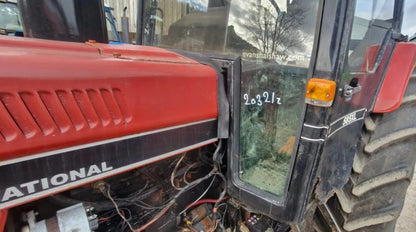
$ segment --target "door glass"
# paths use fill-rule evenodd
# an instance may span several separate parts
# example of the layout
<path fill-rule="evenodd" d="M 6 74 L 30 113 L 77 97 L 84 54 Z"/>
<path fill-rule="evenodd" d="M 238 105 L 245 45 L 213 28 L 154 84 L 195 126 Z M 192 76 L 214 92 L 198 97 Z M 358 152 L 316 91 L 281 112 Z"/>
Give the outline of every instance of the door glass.
<path fill-rule="evenodd" d="M 416 1 L 405 1 L 403 16 L 403 21 L 401 30 L 404 35 L 408 35 L 409 37 L 409 41 L 411 41 L 415 39 L 416 37 L 416 29 L 415 16 L 413 16 L 414 13 L 416 9 Z"/>
<path fill-rule="evenodd" d="M 145 44 L 171 48 L 220 54 L 242 56 L 240 135 L 240 149 L 238 159 L 240 180 L 250 185 L 278 196 L 283 196 L 290 168 L 291 158 L 296 140 L 296 135 L 301 122 L 302 111 L 304 106 L 304 92 L 314 39 L 318 6 L 318 0 L 175 0 L 147 0 L 146 5 L 144 40 Z"/>
<path fill-rule="evenodd" d="M 353 23 L 352 31 L 350 40 L 348 66 L 350 72 L 356 72 L 360 71 L 365 72 L 369 72 L 376 68 L 375 63 L 376 56 L 387 32 L 392 26 L 394 3 L 394 1 L 388 0 L 375 0 L 371 1 L 367 0 L 358 0 L 356 3 L 355 15 Z"/>

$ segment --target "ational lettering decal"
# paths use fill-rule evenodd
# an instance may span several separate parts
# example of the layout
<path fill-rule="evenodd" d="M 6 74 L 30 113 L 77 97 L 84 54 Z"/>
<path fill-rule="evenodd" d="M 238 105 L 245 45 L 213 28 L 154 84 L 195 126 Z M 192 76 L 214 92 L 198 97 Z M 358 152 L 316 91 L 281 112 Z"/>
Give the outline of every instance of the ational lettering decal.
<path fill-rule="evenodd" d="M 38 192 L 44 191 L 55 187 L 64 185 L 68 183 L 76 181 L 102 173 L 109 171 L 113 169 L 113 167 L 109 167 L 106 162 L 103 162 L 99 165 L 92 165 L 88 167 L 84 167 L 76 170 L 71 170 L 67 173 L 59 173 L 50 177 L 46 177 L 39 179 L 37 179 L 17 185 L 7 187 L 0 195 L 1 197 L 1 202 L 5 202 L 11 200 L 19 198 Z"/>

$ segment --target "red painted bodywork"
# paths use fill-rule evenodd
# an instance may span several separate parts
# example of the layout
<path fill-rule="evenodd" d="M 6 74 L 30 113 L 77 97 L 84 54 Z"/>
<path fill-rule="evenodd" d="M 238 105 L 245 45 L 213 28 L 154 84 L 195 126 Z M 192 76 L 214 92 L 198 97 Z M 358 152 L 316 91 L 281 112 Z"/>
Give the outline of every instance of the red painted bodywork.
<path fill-rule="evenodd" d="M 416 44 L 412 43 L 398 43 L 395 48 L 386 72 L 381 88 L 377 97 L 373 112 L 378 113 L 384 113 L 391 112 L 397 109 L 400 105 L 402 101 L 406 88 L 408 82 L 415 66 L 416 58 Z"/>
<path fill-rule="evenodd" d="M 8 210 L 7 209 L 4 209 L 0 210 L 0 232 L 3 232 L 4 230 L 5 225 L 7 220 L 8 212 Z"/>
<path fill-rule="evenodd" d="M 103 140 L 209 119 L 217 118 L 217 74 L 212 68 L 171 52 L 159 48 L 128 45 L 113 45 L 94 43 L 85 44 L 22 38 L 13 38 L 1 36 L 0 43 L 0 161 Z"/>

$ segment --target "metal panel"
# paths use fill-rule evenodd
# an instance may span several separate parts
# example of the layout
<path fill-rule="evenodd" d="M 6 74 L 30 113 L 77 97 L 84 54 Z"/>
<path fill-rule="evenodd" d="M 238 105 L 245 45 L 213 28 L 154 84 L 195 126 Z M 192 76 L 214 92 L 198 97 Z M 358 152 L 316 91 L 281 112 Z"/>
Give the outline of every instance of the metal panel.
<path fill-rule="evenodd" d="M 65 208 L 61 210 L 57 211 L 57 218 L 60 231 L 61 232 L 75 232 L 73 231 L 82 232 L 87 232 L 91 231 L 89 225 L 88 218 L 87 218 L 85 210 L 82 204 L 82 203 L 75 205 Z"/>
<path fill-rule="evenodd" d="M 212 68 L 177 54 L 159 48 L 128 45 L 112 45 L 95 43 L 82 44 L 31 39 L 6 37 L 0 39 L 2 60 L 0 67 L 3 71 L 0 75 L 0 132 L 0 161 L 53 150 L 165 128 L 210 119 L 217 118 L 217 73 Z"/>

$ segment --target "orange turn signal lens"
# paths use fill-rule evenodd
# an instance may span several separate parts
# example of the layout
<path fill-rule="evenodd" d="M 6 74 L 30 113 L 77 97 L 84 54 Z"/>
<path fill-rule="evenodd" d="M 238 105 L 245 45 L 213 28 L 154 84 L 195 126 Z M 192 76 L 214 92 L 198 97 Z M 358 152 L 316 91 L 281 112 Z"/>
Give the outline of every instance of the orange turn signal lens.
<path fill-rule="evenodd" d="M 330 107 L 332 104 L 335 97 L 336 87 L 336 83 L 333 81 L 324 79 L 312 78 L 308 81 L 308 83 L 306 88 L 305 101 L 308 105 L 309 104 L 317 106 L 326 107 Z"/>

